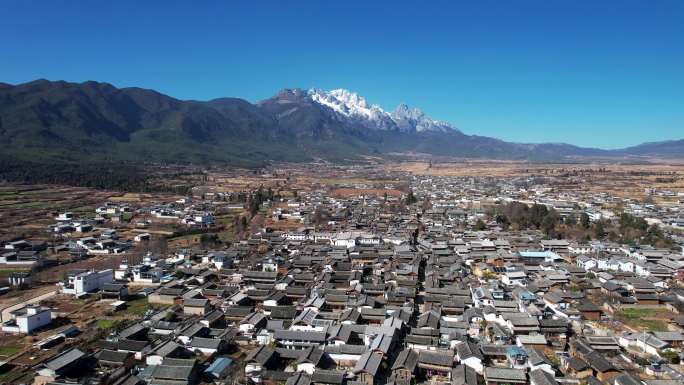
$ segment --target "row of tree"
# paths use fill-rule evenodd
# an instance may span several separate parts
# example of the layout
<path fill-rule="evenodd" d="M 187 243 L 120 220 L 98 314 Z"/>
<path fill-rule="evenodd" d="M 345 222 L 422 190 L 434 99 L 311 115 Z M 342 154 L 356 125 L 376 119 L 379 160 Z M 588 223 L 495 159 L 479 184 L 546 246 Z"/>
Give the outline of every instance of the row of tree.
<path fill-rule="evenodd" d="M 274 193 L 270 186 L 267 190 L 264 190 L 262 185 L 257 190 L 249 195 L 247 202 L 249 212 L 251 216 L 256 215 L 260 209 L 263 203 L 267 201 L 272 201 L 274 198 Z"/>
<path fill-rule="evenodd" d="M 132 165 L 123 163 L 85 163 L 81 164 L 61 163 L 39 163 L 2 157 L 0 161 L 0 181 L 27 184 L 57 184 L 106 190 L 112 190 L 130 192 L 170 192 L 182 195 L 188 194 L 191 190 L 191 186 L 185 185 L 167 185 L 160 182 L 160 178 L 151 177 L 149 172 Z"/>
<path fill-rule="evenodd" d="M 593 239 L 605 239 L 615 242 L 627 244 L 647 244 L 659 247 L 669 247 L 673 245 L 672 240 L 664 234 L 661 228 L 655 224 L 649 225 L 645 219 L 622 212 L 616 220 L 601 219 L 592 222 L 587 214 L 583 212 L 578 217 L 574 215 L 560 216 L 556 210 L 548 208 L 544 205 L 536 204 L 529 206 L 523 203 L 512 202 L 507 204 L 495 206 L 493 210 L 488 213 L 491 218 L 504 229 L 524 230 L 531 229 L 541 230 L 547 238 L 556 238 L 575 239 L 579 241 L 587 241 Z M 484 222 L 479 221 L 472 227 L 476 230 L 483 230 L 487 227 Z"/>
<path fill-rule="evenodd" d="M 511 203 L 496 206 L 494 210 L 494 217 L 497 223 L 504 229 L 508 229 L 512 226 L 516 229 L 540 229 L 549 237 L 555 237 L 555 229 L 558 224 L 562 222 L 560 215 L 553 209 L 548 209 L 545 205 L 535 204 L 531 206 L 518 202 L 511 202 Z"/>
<path fill-rule="evenodd" d="M 282 198 L 280 190 L 275 191 L 270 187 L 265 190 L 261 186 L 260 189 L 253 193 L 246 191 L 234 192 L 228 193 L 224 195 L 222 200 L 226 202 L 233 203 L 246 203 L 252 199 L 261 200 L 261 203 L 266 200 L 273 200 Z M 292 191 L 291 194 L 296 197 L 296 192 Z M 262 196 L 255 196 L 260 194 Z"/>
<path fill-rule="evenodd" d="M 258 213 L 264 203 L 280 197 L 280 193 L 275 193 L 271 187 L 265 189 L 261 185 L 257 190 L 249 193 L 244 193 L 246 198 L 246 205 L 247 213 L 236 216 L 233 220 L 233 224 L 236 235 L 238 238 L 242 238 L 250 229 L 250 224 L 252 220 Z"/>

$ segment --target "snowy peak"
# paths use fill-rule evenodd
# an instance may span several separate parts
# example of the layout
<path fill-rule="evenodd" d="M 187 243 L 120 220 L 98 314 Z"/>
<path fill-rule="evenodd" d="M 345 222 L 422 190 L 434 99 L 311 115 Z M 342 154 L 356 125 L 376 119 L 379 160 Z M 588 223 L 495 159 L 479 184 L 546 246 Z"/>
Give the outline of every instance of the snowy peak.
<path fill-rule="evenodd" d="M 348 117 L 369 117 L 373 115 L 374 111 L 383 111 L 377 106 L 369 106 L 365 99 L 357 94 L 344 89 L 337 89 L 329 91 L 325 91 L 316 89 L 312 89 L 307 92 L 309 96 L 314 102 L 328 107 L 332 109 L 336 112 Z"/>
<path fill-rule="evenodd" d="M 329 91 L 325 91 L 317 89 L 310 89 L 306 93 L 312 101 L 333 111 L 352 123 L 361 125 L 368 128 L 383 130 L 395 130 L 405 132 L 420 132 L 435 131 L 439 132 L 458 131 L 450 123 L 430 119 L 420 110 L 416 108 L 411 109 L 405 104 L 401 103 L 393 113 L 386 112 L 380 106 L 368 103 L 365 98 L 356 93 L 343 89 L 336 89 Z"/>
<path fill-rule="evenodd" d="M 442 132 L 457 131 L 457 129 L 448 122 L 434 120 L 426 116 L 423 111 L 417 108 L 410 109 L 406 104 L 402 103 L 395 110 L 391 115 L 394 120 L 401 130 L 406 130 L 413 129 L 417 132 L 432 131 Z"/>

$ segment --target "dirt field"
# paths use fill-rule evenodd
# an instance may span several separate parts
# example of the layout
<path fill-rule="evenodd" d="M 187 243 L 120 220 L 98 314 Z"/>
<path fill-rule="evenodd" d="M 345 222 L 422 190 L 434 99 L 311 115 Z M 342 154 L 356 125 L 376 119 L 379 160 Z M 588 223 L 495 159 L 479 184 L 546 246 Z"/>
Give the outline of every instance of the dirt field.
<path fill-rule="evenodd" d="M 26 186 L 0 185 L 0 238 L 10 238 L 23 235 L 44 238 L 48 235 L 45 230 L 49 224 L 54 223 L 54 216 L 61 212 L 70 211 L 86 217 L 95 215 L 94 210 L 95 206 L 113 197 L 115 193 L 99 191 L 82 188 L 38 185 Z"/>
<path fill-rule="evenodd" d="M 85 269 L 88 270 L 93 269 L 98 270 L 118 268 L 123 259 L 127 259 L 130 264 L 138 263 L 142 261 L 142 255 L 137 253 L 136 254 L 128 253 L 129 254 L 109 255 L 102 255 L 91 257 L 87 259 L 57 266 L 51 267 L 34 273 L 34 279 L 39 282 L 54 283 L 60 280 L 64 279 L 65 273 L 71 270 Z"/>
<path fill-rule="evenodd" d="M 27 300 L 55 290 L 56 289 L 54 285 L 39 285 L 26 290 L 13 290 L 8 293 L 4 295 L 0 296 L 0 308 L 4 308 L 11 305 L 22 302 Z"/>
<path fill-rule="evenodd" d="M 392 163 L 385 166 L 387 170 L 425 176 L 472 177 L 485 176 L 499 178 L 532 177 L 545 179 L 548 185 L 557 190 L 593 193 L 604 192 L 615 196 L 643 200 L 647 198 L 645 188 L 652 188 L 661 191 L 684 192 L 684 163 L 661 163 L 628 164 L 608 163 L 564 164 L 544 164 L 508 161 L 464 161 L 445 163 L 413 162 Z M 676 201 L 676 197 L 656 196 L 648 198 L 658 203 L 666 203 Z"/>
<path fill-rule="evenodd" d="M 462 161 L 464 162 L 434 163 L 430 166 L 429 162 L 407 162 L 391 163 L 385 166 L 388 170 L 406 172 L 418 175 L 453 176 L 499 176 L 504 177 L 526 176 L 532 174 L 558 173 L 562 170 L 574 170 L 605 169 L 610 172 L 616 173 L 623 172 L 675 172 L 680 175 L 684 174 L 684 164 L 665 163 L 641 164 L 592 163 L 576 164 L 550 164 L 508 161 Z"/>
<path fill-rule="evenodd" d="M 269 218 L 265 220 L 265 226 L 274 230 L 279 231 L 294 231 L 304 226 L 302 222 L 295 220 L 286 220 L 288 219 L 276 221 Z"/>

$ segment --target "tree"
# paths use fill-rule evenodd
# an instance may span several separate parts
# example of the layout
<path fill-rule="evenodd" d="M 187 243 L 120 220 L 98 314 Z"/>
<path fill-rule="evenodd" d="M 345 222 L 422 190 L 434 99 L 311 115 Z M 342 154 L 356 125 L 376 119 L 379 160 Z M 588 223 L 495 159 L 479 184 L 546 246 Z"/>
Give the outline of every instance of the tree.
<path fill-rule="evenodd" d="M 671 350 L 668 350 L 661 353 L 660 356 L 668 362 L 674 364 L 678 364 L 680 360 L 679 358 L 679 354 L 675 351 Z"/>
<path fill-rule="evenodd" d="M 255 216 L 258 212 L 260 208 L 260 203 L 257 195 L 253 194 L 250 198 L 248 204 L 249 211 L 251 216 Z"/>
<path fill-rule="evenodd" d="M 498 214 L 497 216 L 496 214 L 495 220 L 502 228 L 506 230 L 510 225 L 510 221 L 508 217 L 506 215 L 502 214 Z"/>
<path fill-rule="evenodd" d="M 644 237 L 644 242 L 651 244 L 655 244 L 664 239 L 664 235 L 660 227 L 655 224 L 654 224 L 647 228 L 648 229 L 645 236 Z"/>
<path fill-rule="evenodd" d="M 604 237 L 606 235 L 605 226 L 602 220 L 600 220 L 595 222 L 594 226 L 593 231 L 595 238 L 599 239 Z"/>
<path fill-rule="evenodd" d="M 645 231 L 648 229 L 648 225 L 647 221 L 643 218 L 633 216 L 627 213 L 622 213 L 619 218 L 619 223 L 620 231 L 623 232 L 628 229 L 632 228 L 641 231 Z"/>
<path fill-rule="evenodd" d="M 422 203 L 422 205 L 421 207 L 423 211 L 424 212 L 428 210 L 432 207 L 432 205 L 430 201 L 427 197 L 425 197 Z"/>
<path fill-rule="evenodd" d="M 541 225 L 542 230 L 546 236 L 551 238 L 555 236 L 555 228 L 557 223 L 559 219 L 557 213 L 553 210 L 543 218 Z"/>
<path fill-rule="evenodd" d="M 590 218 L 588 214 L 584 212 L 580 215 L 580 223 L 581 227 L 585 229 L 589 229 L 590 225 Z"/>
<path fill-rule="evenodd" d="M 248 230 L 248 221 L 246 217 L 247 216 L 242 215 L 235 218 L 235 232 L 238 237 L 239 237 L 245 232 Z"/>
<path fill-rule="evenodd" d="M 608 233 L 608 237 L 609 241 L 614 242 L 618 242 L 619 240 L 619 235 L 614 231 L 609 231 Z"/>
<path fill-rule="evenodd" d="M 478 219 L 473 227 L 475 231 L 483 231 L 487 229 L 487 226 L 484 221 L 481 220 L 483 219 Z"/>
<path fill-rule="evenodd" d="M 418 201 L 414 194 L 412 190 L 409 190 L 405 202 L 406 200 L 406 205 L 411 205 L 418 202 L 416 201 Z"/>
<path fill-rule="evenodd" d="M 200 247 L 204 249 L 210 248 L 215 246 L 216 244 L 220 243 L 220 241 L 217 234 L 202 234 L 200 237 Z"/>
<path fill-rule="evenodd" d="M 534 204 L 530 209 L 530 221 L 535 227 L 540 228 L 543 220 L 548 215 L 548 211 L 547 206 L 538 204 Z"/>
<path fill-rule="evenodd" d="M 321 206 L 317 206 L 314 213 L 313 218 L 313 223 L 317 225 L 320 225 L 327 224 L 330 218 L 330 213 Z"/>

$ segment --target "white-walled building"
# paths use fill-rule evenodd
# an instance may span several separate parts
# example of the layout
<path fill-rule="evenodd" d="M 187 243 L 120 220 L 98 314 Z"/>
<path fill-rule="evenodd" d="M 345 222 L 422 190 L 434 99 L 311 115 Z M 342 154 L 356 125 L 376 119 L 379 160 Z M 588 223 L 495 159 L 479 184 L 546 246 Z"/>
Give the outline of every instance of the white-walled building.
<path fill-rule="evenodd" d="M 51 313 L 50 309 L 37 305 L 28 305 L 24 307 L 10 312 L 11 318 L 10 320 L 2 324 L 2 332 L 15 333 L 30 334 L 35 330 L 50 324 L 51 322 Z"/>
<path fill-rule="evenodd" d="M 69 276 L 65 282 L 60 282 L 61 289 L 62 293 L 76 295 L 76 296 L 91 292 L 96 292 L 100 290 L 104 284 L 113 282 L 114 278 L 113 269 L 108 269 L 97 272 L 93 270 L 79 273 Z"/>

